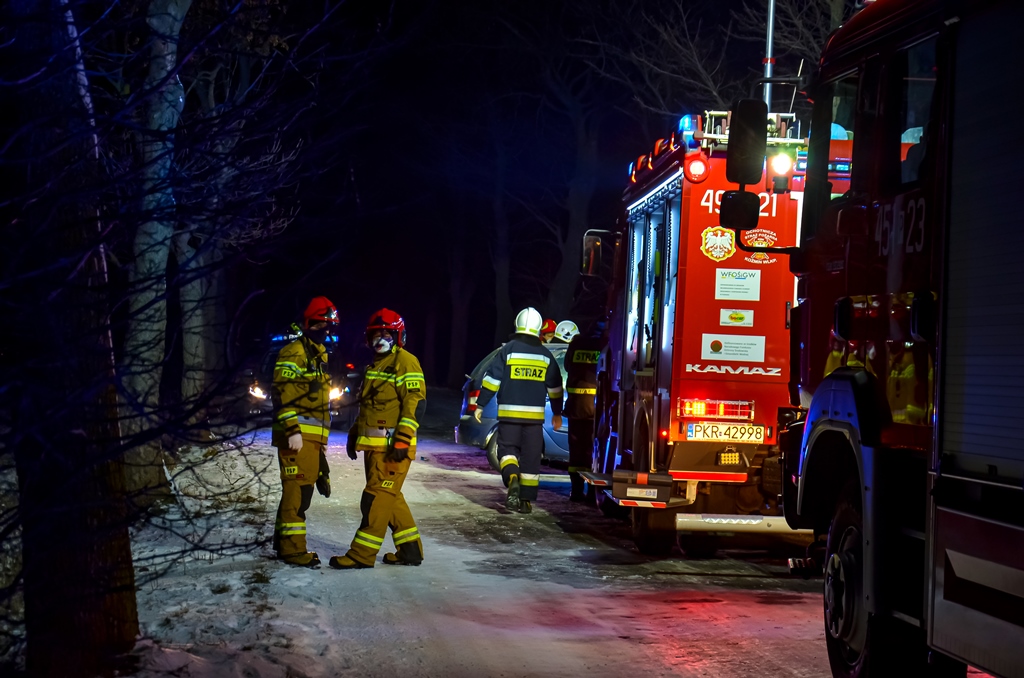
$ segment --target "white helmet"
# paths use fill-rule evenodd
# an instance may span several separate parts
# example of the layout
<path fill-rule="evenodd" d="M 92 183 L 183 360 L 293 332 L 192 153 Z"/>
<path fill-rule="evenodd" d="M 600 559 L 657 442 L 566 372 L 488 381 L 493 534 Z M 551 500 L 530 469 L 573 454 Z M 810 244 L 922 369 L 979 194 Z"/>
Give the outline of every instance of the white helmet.
<path fill-rule="evenodd" d="M 573 337 L 580 333 L 576 324 L 569 320 L 563 320 L 556 326 L 554 338 L 569 344 Z"/>
<path fill-rule="evenodd" d="M 537 337 L 539 337 L 543 321 L 541 314 L 533 307 L 528 307 L 519 312 L 515 321 L 516 329 L 516 333 L 528 334 Z"/>

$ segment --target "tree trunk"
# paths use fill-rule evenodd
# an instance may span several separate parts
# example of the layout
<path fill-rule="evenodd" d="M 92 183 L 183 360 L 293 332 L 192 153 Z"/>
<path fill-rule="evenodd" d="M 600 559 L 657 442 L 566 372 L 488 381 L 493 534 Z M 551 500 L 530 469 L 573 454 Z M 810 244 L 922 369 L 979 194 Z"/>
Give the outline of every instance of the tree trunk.
<path fill-rule="evenodd" d="M 596 170 L 598 166 L 597 130 L 590 127 L 585 120 L 578 120 L 576 126 L 576 162 L 573 177 L 570 182 L 567 203 L 569 223 L 566 239 L 562 245 L 562 259 L 547 296 L 546 310 L 556 321 L 566 319 L 571 311 L 576 283 L 579 277 L 580 255 L 584 235 L 590 224 L 589 211 L 597 183 Z"/>
<path fill-rule="evenodd" d="M 492 198 L 493 236 L 491 243 L 492 262 L 495 275 L 495 308 L 496 312 L 495 343 L 502 344 L 513 330 L 514 315 L 510 295 L 510 265 L 511 245 L 510 241 L 505 179 L 507 158 L 504 147 L 500 140 L 496 143 L 495 154 L 495 181 Z"/>
<path fill-rule="evenodd" d="M 169 490 L 162 464 L 162 448 L 153 435 L 160 424 L 159 393 L 165 349 L 166 317 L 166 272 L 174 231 L 174 199 L 172 183 L 173 135 L 182 108 L 184 92 L 176 73 L 178 39 L 182 22 L 192 0 L 151 0 L 146 20 L 152 32 L 150 68 L 143 86 L 149 99 L 142 151 L 143 211 L 148 220 L 138 228 L 133 245 L 134 258 L 130 272 L 129 319 L 122 369 L 126 402 L 123 420 L 133 445 L 126 455 L 126 478 L 129 490 L 144 502 L 168 494 Z"/>
<path fill-rule="evenodd" d="M 5 329 L 18 360 L 5 368 L 15 428 L 4 437 L 15 457 L 19 486 L 28 673 L 32 675 L 78 677 L 110 671 L 113 656 L 131 650 L 138 632 L 134 579 L 126 509 L 112 346 L 108 316 L 106 268 L 96 207 L 102 200 L 98 146 L 86 73 L 73 16 L 65 0 L 17 0 L 8 4 L 17 28 L 12 47 L 27 85 L 12 102 L 26 139 L 7 160 L 24 159 L 25 171 L 17 229 L 23 234 L 31 233 L 31 246 L 17 262 L 17 274 L 27 280 L 17 296 L 32 301 L 10 304 L 13 324 Z M 35 306 L 38 299 L 48 299 L 45 314 Z"/>
<path fill-rule="evenodd" d="M 178 275 L 181 280 L 179 295 L 182 317 L 181 337 L 183 356 L 183 367 L 181 389 L 181 402 L 192 423 L 205 419 L 205 414 L 200 411 L 200 399 L 205 393 L 207 385 L 207 360 L 204 334 L 208 327 L 206 312 L 209 306 L 208 289 L 208 270 L 205 264 L 205 246 L 195 241 L 191 231 L 179 231 L 174 238 L 174 251 L 178 266 Z"/>

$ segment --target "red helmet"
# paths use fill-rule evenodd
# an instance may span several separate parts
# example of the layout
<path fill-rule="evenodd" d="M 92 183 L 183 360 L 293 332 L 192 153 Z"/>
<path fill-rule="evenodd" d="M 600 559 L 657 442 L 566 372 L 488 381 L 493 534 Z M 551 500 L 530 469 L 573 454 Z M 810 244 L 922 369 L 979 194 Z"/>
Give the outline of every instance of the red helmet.
<path fill-rule="evenodd" d="M 319 296 L 312 299 L 303 314 L 304 329 L 308 329 L 311 324 L 318 322 L 325 322 L 332 325 L 338 325 L 338 314 L 336 308 L 328 298 Z"/>
<path fill-rule="evenodd" d="M 395 312 L 386 308 L 382 308 L 371 315 L 367 325 L 367 336 L 369 337 L 373 330 L 378 329 L 384 329 L 389 330 L 397 343 L 399 347 L 404 347 L 406 340 L 406 330 L 403 318 Z"/>
<path fill-rule="evenodd" d="M 554 335 L 557 326 L 554 320 L 549 319 L 545 319 L 541 327 L 540 332 L 540 336 L 549 335 Z"/>

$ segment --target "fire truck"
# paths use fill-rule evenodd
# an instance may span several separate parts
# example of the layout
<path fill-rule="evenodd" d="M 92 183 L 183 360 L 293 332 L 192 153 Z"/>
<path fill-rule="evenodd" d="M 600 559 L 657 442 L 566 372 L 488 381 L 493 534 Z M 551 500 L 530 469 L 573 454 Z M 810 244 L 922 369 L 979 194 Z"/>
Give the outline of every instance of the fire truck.
<path fill-rule="evenodd" d="M 795 298 L 795 281 L 783 256 L 752 251 L 753 246 L 795 245 L 802 193 L 792 190 L 798 155 L 805 146 L 793 114 L 772 114 L 772 154 L 757 195 L 760 223 L 740 236 L 719 224 L 719 207 L 724 193 L 738 187 L 725 177 L 725 153 L 730 113 L 713 110 L 701 116 L 684 116 L 675 131 L 630 165 L 625 216 L 617 232 L 588 231 L 584 245 L 584 273 L 592 275 L 612 256 L 607 314 L 609 339 L 599 370 L 597 438 L 592 472 L 583 474 L 602 499 L 629 513 L 636 545 L 642 553 L 665 554 L 677 543 L 689 555 L 706 555 L 717 549 L 720 537 L 740 533 L 795 534 L 785 521 L 778 501 L 782 480 L 778 444 L 777 409 L 788 404 L 790 312 Z"/>
<path fill-rule="evenodd" d="M 854 16 L 829 39 L 808 92 L 813 108 L 803 176 L 793 182 L 804 190 L 798 248 L 783 252 L 757 247 L 765 255 L 787 257 L 797 280 L 798 304 L 791 314 L 791 408 L 780 408 L 778 441 L 782 452 L 784 514 L 789 526 L 825 536 L 823 613 L 827 651 L 834 676 L 866 678 L 895 675 L 964 676 L 967 663 L 999 676 L 1024 677 L 1024 304 L 1024 280 L 1018 273 L 1024 239 L 1019 187 L 1024 178 L 1024 107 L 1024 56 L 1019 47 L 1024 5 L 1017 0 L 880 0 Z M 764 159 L 763 103 L 746 101 L 734 107 L 733 129 L 761 130 L 730 142 L 729 172 L 754 185 Z M 748 192 L 724 194 L 720 222 L 740 234 L 758 229 L 759 196 Z"/>

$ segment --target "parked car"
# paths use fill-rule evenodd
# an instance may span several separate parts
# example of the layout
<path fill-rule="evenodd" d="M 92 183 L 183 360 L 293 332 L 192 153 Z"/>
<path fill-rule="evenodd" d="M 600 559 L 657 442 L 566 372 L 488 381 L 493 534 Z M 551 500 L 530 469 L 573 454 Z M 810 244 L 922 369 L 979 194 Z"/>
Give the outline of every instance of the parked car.
<path fill-rule="evenodd" d="M 358 398 L 366 362 L 366 356 L 346 356 L 338 347 L 337 337 L 329 336 L 325 345 L 328 352 L 328 370 L 331 376 L 330 408 L 332 419 L 332 427 L 346 429 L 354 422 L 358 409 Z M 248 414 L 252 416 L 271 416 L 273 408 L 270 396 L 270 386 L 277 357 L 281 348 L 298 337 L 294 334 L 283 334 L 273 336 L 256 369 L 249 372 L 248 379 Z"/>
<path fill-rule="evenodd" d="M 500 351 L 499 347 L 486 356 L 472 371 L 463 387 L 463 399 L 459 425 L 455 429 L 456 442 L 481 448 L 486 450 L 489 463 L 496 472 L 499 468 L 497 454 L 497 415 L 498 399 L 494 398 L 484 408 L 480 424 L 473 417 L 476 399 L 480 395 L 477 386 L 481 383 L 484 371 L 492 358 Z M 552 413 L 549 400 L 545 406 L 545 419 L 543 425 L 544 444 L 543 461 L 568 462 L 568 439 L 566 423 L 559 431 L 552 428 L 551 421 Z M 564 390 L 565 384 L 564 358 L 569 345 L 561 343 L 544 344 L 552 354 L 562 373 Z"/>

